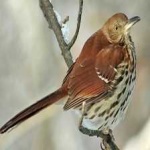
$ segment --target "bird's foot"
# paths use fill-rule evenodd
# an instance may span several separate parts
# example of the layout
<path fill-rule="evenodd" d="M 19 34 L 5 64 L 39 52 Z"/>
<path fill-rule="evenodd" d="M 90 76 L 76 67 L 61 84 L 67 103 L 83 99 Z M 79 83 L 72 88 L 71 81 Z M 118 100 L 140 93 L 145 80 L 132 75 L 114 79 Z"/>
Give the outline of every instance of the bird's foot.
<path fill-rule="evenodd" d="M 83 102 L 82 107 L 82 115 L 80 119 L 79 126 L 79 130 L 84 134 L 91 136 L 96 136 L 102 138 L 101 149 L 104 150 L 119 150 L 119 149 L 115 143 L 115 139 L 114 137 L 111 129 L 103 130 L 105 131 L 97 130 L 92 130 L 87 128 L 82 125 L 84 116 L 85 114 L 85 106 L 86 102 Z"/>
<path fill-rule="evenodd" d="M 113 135 L 112 130 L 109 129 L 107 133 L 106 132 L 106 135 L 104 130 L 103 134 L 105 134 L 105 135 L 103 139 L 102 140 L 101 145 L 101 149 L 104 150 L 119 150 L 118 146 L 115 144 L 115 139 Z"/>
<path fill-rule="evenodd" d="M 80 131 L 84 134 L 91 136 L 95 136 L 103 138 L 103 136 L 104 136 L 106 135 L 101 132 L 102 131 L 96 130 L 92 130 L 87 128 L 82 125 L 84 116 L 85 114 L 85 108 L 86 102 L 83 102 L 82 105 L 82 115 L 79 122 L 79 131 Z"/>

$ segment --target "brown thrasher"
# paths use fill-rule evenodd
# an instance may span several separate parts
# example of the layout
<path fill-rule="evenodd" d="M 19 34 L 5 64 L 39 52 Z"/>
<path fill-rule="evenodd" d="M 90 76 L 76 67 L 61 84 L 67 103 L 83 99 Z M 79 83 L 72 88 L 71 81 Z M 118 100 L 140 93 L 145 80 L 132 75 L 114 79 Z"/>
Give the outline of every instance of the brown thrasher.
<path fill-rule="evenodd" d="M 138 16 L 128 19 L 126 15 L 122 13 L 117 13 L 107 20 L 103 27 L 91 36 L 86 42 L 82 50 L 80 55 L 72 66 L 69 70 L 64 80 L 62 85 L 59 89 L 30 106 L 15 116 L 0 128 L 0 134 L 5 133 L 9 129 L 21 123 L 32 116 L 39 112 L 43 109 L 60 100 L 67 95 L 69 97 L 64 107 L 64 110 L 74 109 L 80 112 L 83 106 L 82 104 L 85 104 L 84 114 L 82 115 L 83 119 L 83 125 L 89 129 L 98 130 L 102 131 L 106 129 L 113 129 L 119 122 L 123 117 L 127 109 L 130 102 L 129 98 L 133 89 L 136 77 L 136 57 L 134 45 L 131 39 L 130 32 L 130 28 L 141 19 Z"/>

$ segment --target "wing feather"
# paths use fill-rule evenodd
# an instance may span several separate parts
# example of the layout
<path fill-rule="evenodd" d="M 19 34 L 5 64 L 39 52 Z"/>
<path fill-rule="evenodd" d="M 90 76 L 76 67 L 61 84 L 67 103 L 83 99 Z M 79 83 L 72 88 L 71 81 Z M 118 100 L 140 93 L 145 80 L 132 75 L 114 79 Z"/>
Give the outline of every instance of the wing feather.
<path fill-rule="evenodd" d="M 80 61 L 80 57 L 77 61 L 74 66 L 74 67 L 69 75 L 68 84 L 68 90 L 69 98 L 64 107 L 65 110 L 78 107 L 82 105 L 83 101 L 87 101 L 85 102 L 88 103 L 99 101 L 111 95 L 112 93 L 110 85 L 104 79 L 104 78 L 111 82 L 115 77 L 116 73 L 117 73 L 115 69 L 124 59 L 124 52 L 122 47 L 120 46 L 109 45 L 104 49 L 100 50 L 97 54 L 94 59 L 91 59 L 91 57 L 87 58 L 84 59 L 86 60 Z M 102 78 L 99 77 L 101 76 Z"/>

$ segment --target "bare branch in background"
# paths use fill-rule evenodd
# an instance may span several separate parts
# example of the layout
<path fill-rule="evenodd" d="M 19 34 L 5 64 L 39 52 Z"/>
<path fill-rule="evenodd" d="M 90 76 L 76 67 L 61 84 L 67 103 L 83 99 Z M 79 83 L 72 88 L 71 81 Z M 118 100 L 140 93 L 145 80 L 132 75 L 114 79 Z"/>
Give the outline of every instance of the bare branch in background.
<path fill-rule="evenodd" d="M 48 23 L 50 28 L 54 31 L 56 37 L 60 48 L 62 52 L 62 54 L 68 67 L 70 67 L 73 63 L 72 56 L 69 50 L 68 51 L 68 46 L 64 39 L 61 29 L 61 26 L 58 21 L 56 15 L 54 11 L 53 6 L 49 0 L 39 0 L 40 4 L 40 6 Z"/>
<path fill-rule="evenodd" d="M 77 38 L 79 32 L 81 21 L 82 12 L 83 8 L 83 0 L 79 0 L 79 9 L 77 22 L 77 26 L 76 31 L 70 43 L 69 44 L 69 49 L 71 49 L 71 48 L 74 44 Z"/>
<path fill-rule="evenodd" d="M 68 16 L 62 21 L 60 16 L 56 10 L 54 10 L 52 3 L 48 0 L 39 0 L 40 4 L 40 6 L 47 21 L 49 25 L 49 28 L 53 30 L 58 42 L 60 48 L 65 61 L 68 67 L 69 68 L 73 63 L 72 56 L 70 50 L 71 48 L 74 44 L 77 38 L 79 32 L 81 21 L 82 12 L 83 8 L 83 0 L 79 0 L 79 9 L 77 21 L 77 25 L 75 33 L 73 37 L 69 43 L 68 41 L 64 31 L 67 29 L 63 29 L 68 21 L 69 21 L 69 16 Z M 109 134 L 104 136 L 104 135 L 102 136 L 101 132 L 97 130 L 91 130 L 81 126 L 80 131 L 84 134 L 91 136 L 95 136 L 100 137 L 103 139 L 103 147 L 100 147 L 104 150 L 119 150 L 117 146 L 114 142 L 114 139 Z"/>
<path fill-rule="evenodd" d="M 69 16 L 67 16 L 62 22 L 62 24 L 66 24 L 69 20 Z"/>
<path fill-rule="evenodd" d="M 79 11 L 78 15 L 77 28 L 75 34 L 73 38 L 69 44 L 66 43 L 64 36 L 61 29 L 61 25 L 57 17 L 57 15 L 54 9 L 53 10 L 53 6 L 52 3 L 48 0 L 39 0 L 40 4 L 40 6 L 48 23 L 50 28 L 54 31 L 56 37 L 60 48 L 62 52 L 62 54 L 68 67 L 70 67 L 73 63 L 72 56 L 70 52 L 71 47 L 72 47 L 76 40 L 78 35 L 80 26 L 82 13 L 83 5 L 83 0 L 79 0 Z M 67 22 L 69 18 L 68 17 L 63 21 L 62 22 L 62 23 L 66 23 Z"/>

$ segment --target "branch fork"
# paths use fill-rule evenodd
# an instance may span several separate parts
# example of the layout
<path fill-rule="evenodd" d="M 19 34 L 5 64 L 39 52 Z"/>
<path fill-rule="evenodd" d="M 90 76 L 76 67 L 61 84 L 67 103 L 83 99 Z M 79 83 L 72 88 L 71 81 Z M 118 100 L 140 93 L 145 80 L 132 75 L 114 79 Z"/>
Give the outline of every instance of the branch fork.
<path fill-rule="evenodd" d="M 73 37 L 69 43 L 67 44 L 65 40 L 64 36 L 62 32 L 62 28 L 61 24 L 60 24 L 58 19 L 57 14 L 56 14 L 52 4 L 49 0 L 39 0 L 40 4 L 40 6 L 46 19 L 48 23 L 50 28 L 54 31 L 54 35 L 55 34 L 60 48 L 62 52 L 62 54 L 67 65 L 69 68 L 73 63 L 72 56 L 70 52 L 70 50 L 75 42 L 77 38 L 79 32 L 81 20 L 83 4 L 83 0 L 79 0 L 80 6 L 79 4 L 79 9 L 77 26 L 76 31 Z M 68 21 L 69 17 L 65 18 L 62 22 L 62 23 L 66 23 Z"/>

